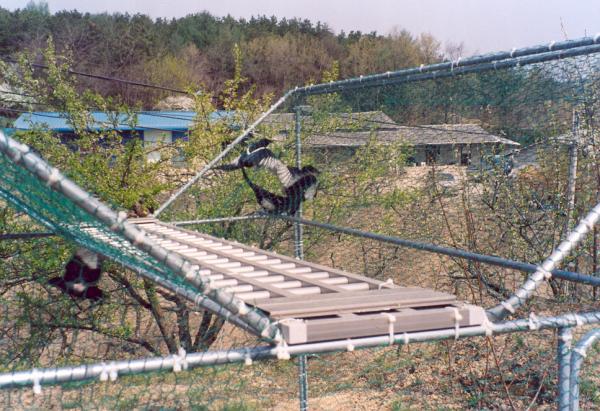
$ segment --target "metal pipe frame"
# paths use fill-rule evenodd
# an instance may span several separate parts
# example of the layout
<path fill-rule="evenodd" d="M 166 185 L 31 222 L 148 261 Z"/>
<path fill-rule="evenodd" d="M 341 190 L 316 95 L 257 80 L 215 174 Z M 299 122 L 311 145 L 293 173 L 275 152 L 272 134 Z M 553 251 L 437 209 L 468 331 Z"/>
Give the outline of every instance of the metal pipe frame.
<path fill-rule="evenodd" d="M 538 287 L 546 280 L 552 277 L 552 272 L 565 257 L 585 238 L 588 233 L 600 219 L 600 203 L 598 203 L 578 224 L 568 235 L 542 264 L 538 266 L 535 272 L 531 274 L 525 283 L 509 298 L 487 311 L 492 320 L 497 320 L 502 319 L 512 313 L 521 306 L 530 298 Z"/>
<path fill-rule="evenodd" d="M 587 350 L 595 344 L 600 338 L 600 329 L 595 329 L 590 331 L 581 338 L 571 352 L 570 363 L 569 394 L 570 394 L 569 403 L 569 408 L 563 408 L 572 411 L 579 411 L 579 375 L 581 367 L 586 356 Z"/>
<path fill-rule="evenodd" d="M 0 152 L 47 184 L 50 188 L 60 193 L 82 209 L 102 222 L 114 232 L 126 238 L 132 245 L 161 262 L 175 274 L 202 293 L 195 296 L 197 304 L 208 297 L 213 303 L 236 316 L 251 329 L 268 340 L 277 341 L 281 339 L 280 333 L 276 324 L 263 314 L 250 308 L 243 301 L 229 293 L 212 287 L 208 277 L 200 275 L 198 269 L 192 268 L 192 264 L 176 253 L 170 252 L 148 238 L 143 231 L 126 221 L 127 215 L 123 212 L 117 213 L 105 205 L 62 174 L 59 170 L 51 166 L 34 153 L 29 147 L 14 140 L 0 132 Z"/>
<path fill-rule="evenodd" d="M 357 87 L 371 87 L 386 84 L 415 82 L 477 72 L 515 67 L 600 52 L 599 37 L 587 38 L 561 44 L 558 50 L 548 47 L 552 51 L 546 52 L 546 48 L 535 47 L 527 51 L 522 51 L 520 57 L 515 57 L 514 49 L 509 58 L 500 61 L 493 59 L 486 63 L 486 57 L 474 58 L 455 69 L 452 63 L 449 72 L 428 66 L 426 74 L 423 67 L 419 68 L 419 74 L 414 74 L 416 69 L 408 69 L 393 73 L 363 77 L 294 89 L 285 94 L 279 101 L 259 118 L 250 128 L 257 126 L 277 106 L 294 93 L 308 95 L 334 92 L 338 89 L 351 89 Z M 413 242 L 388 237 L 386 241 L 383 236 L 378 236 L 378 240 L 458 257 L 471 259 L 516 269 L 515 265 L 521 265 L 520 269 L 532 273 L 526 282 L 507 300 L 488 310 L 488 315 L 495 321 L 504 318 L 521 306 L 545 280 L 552 275 L 561 278 L 597 286 L 600 279 L 575 273 L 561 272 L 554 273 L 556 266 L 583 238 L 600 217 L 600 204 L 598 204 L 559 247 L 539 266 L 507 261 L 498 257 L 478 255 L 465 255 L 463 251 L 425 244 L 417 245 Z M 204 171 L 208 171 L 210 164 L 214 164 L 222 158 L 228 150 L 226 149 L 205 167 Z M 337 227 L 337 231 L 356 235 L 358 230 L 344 229 Z M 370 233 L 360 232 L 361 237 L 373 238 L 374 234 Z M 297 221 L 292 217 L 286 217 L 292 221 Z M 181 194 L 185 187 L 175 195 Z M 236 141 L 242 139 L 243 133 Z M 234 142 L 228 148 L 233 148 Z"/>
<path fill-rule="evenodd" d="M 350 235 L 374 240 L 423 251 L 464 259 L 480 262 L 496 266 L 532 273 L 538 271 L 538 265 L 511 260 L 500 257 L 470 252 L 454 248 L 441 246 L 415 241 L 349 228 L 336 226 L 331 224 L 325 223 L 288 216 L 263 214 L 265 218 L 275 218 L 294 222 L 298 222 L 304 225 L 312 226 Z M 561 270 L 554 269 L 550 271 L 554 277 L 569 281 L 595 286 L 600 286 L 600 277 L 595 277 L 583 274 Z"/>
<path fill-rule="evenodd" d="M 298 365 L 299 399 L 299 407 L 300 411 L 308 411 L 308 367 L 307 356 L 304 354 L 298 356 Z"/>
<path fill-rule="evenodd" d="M 503 52 L 482 55 L 455 61 L 435 64 L 408 69 L 357 77 L 350 79 L 295 88 L 288 91 L 220 153 L 157 209 L 153 216 L 157 217 L 181 195 L 201 178 L 215 165 L 223 158 L 267 117 L 291 97 L 297 95 L 310 95 L 330 93 L 349 89 L 380 86 L 390 84 L 408 83 L 448 77 L 459 75 L 521 66 L 600 52 L 600 34 L 592 38 L 586 37 L 579 39 L 530 47 Z"/>
<path fill-rule="evenodd" d="M 494 321 L 500 320 L 513 313 L 529 299 L 544 280 L 554 276 L 562 279 L 592 285 L 600 284 L 600 278 L 560 270 L 556 270 L 557 265 L 580 243 L 600 218 L 600 202 L 581 220 L 577 226 L 541 265 L 536 265 L 508 260 L 503 258 L 469 252 L 452 248 L 411 241 L 348 228 L 334 226 L 329 224 L 300 219 L 288 216 L 274 216 L 281 219 L 298 222 L 309 225 L 328 229 L 339 232 L 421 250 L 505 267 L 532 273 L 524 284 L 509 298 L 494 307 L 487 310 L 488 316 Z"/>
<path fill-rule="evenodd" d="M 571 354 L 572 331 L 570 327 L 558 328 L 557 358 L 558 370 L 558 409 L 561 411 L 568 411 L 569 407 L 570 374 Z"/>
<path fill-rule="evenodd" d="M 223 158 L 250 133 L 269 115 L 285 102 L 294 92 L 294 90 L 290 90 L 285 94 L 237 137 L 220 153 L 212 160 L 207 164 L 191 179 L 165 201 L 152 215 L 156 218 L 179 197 L 184 192 L 201 178 L 214 166 Z"/>
<path fill-rule="evenodd" d="M 299 170 L 302 165 L 301 136 L 301 120 L 302 106 L 297 106 L 295 109 L 295 132 L 296 166 Z M 303 240 L 303 227 L 300 223 L 296 222 L 294 224 L 294 247 L 295 257 L 298 259 L 304 259 Z M 302 204 L 301 202 L 295 216 L 298 218 L 302 218 Z"/>
<path fill-rule="evenodd" d="M 408 76 L 441 71 L 449 71 L 455 74 L 460 74 L 459 69 L 471 66 L 479 66 L 488 63 L 493 63 L 487 66 L 483 66 L 475 71 L 483 71 L 496 68 L 495 65 L 504 60 L 517 60 L 523 57 L 552 52 L 558 52 L 600 44 L 600 34 L 593 37 L 588 37 L 560 42 L 552 42 L 548 44 L 516 49 L 509 52 L 500 52 L 481 55 L 463 59 L 462 58 L 452 61 L 382 73 L 326 83 L 303 87 L 297 90 L 298 93 L 319 94 L 341 91 L 350 87 L 371 87 L 386 84 L 393 84 L 396 80 L 409 78 Z M 520 65 L 533 64 L 522 59 Z"/>
<path fill-rule="evenodd" d="M 252 215 L 241 216 L 223 217 L 203 219 L 198 220 L 178 221 L 174 221 L 167 223 L 175 226 L 196 225 L 209 224 L 213 223 L 228 222 L 243 221 L 261 219 L 265 219 L 265 216 L 261 214 L 250 214 Z"/>
<path fill-rule="evenodd" d="M 362 87 L 369 87 L 422 81 L 491 70 L 504 69 L 600 52 L 600 47 L 597 43 L 600 36 L 513 51 L 505 58 L 499 53 L 467 59 L 461 65 L 459 61 L 369 76 L 295 89 L 287 93 L 162 205 L 153 216 L 158 216 L 180 195 L 196 182 L 224 157 L 271 113 L 295 93 L 308 95 L 326 93 Z M 529 264 L 457 250 L 337 227 L 337 231 L 405 246 L 527 271 L 534 267 L 535 272 L 517 293 L 501 305 L 489 310 L 493 318 L 500 319 L 523 303 L 550 272 L 560 279 L 564 273 L 569 280 L 596 285 L 596 278 L 552 269 L 581 239 L 600 217 L 599 203 L 547 260 L 539 267 Z M 121 233 L 139 248 L 147 252 L 201 288 L 213 293 L 217 301 L 233 307 L 233 314 L 246 310 L 234 297 L 210 288 L 203 279 L 192 273 L 186 263 L 144 238 L 139 241 L 141 232 L 135 227 L 129 225 L 101 203 L 94 204 L 89 195 L 60 174 L 59 184 L 50 184 L 55 190 L 58 185 L 62 193 L 102 220 L 118 226 Z M 125 369 L 121 369 L 122 363 L 103 364 L 87 366 L 10 374 L 9 386 L 22 385 L 26 379 L 29 384 L 59 382 L 65 377 L 64 372 L 69 369 L 69 382 L 75 379 L 86 379 L 106 373 L 107 367 L 117 372 L 132 373 L 141 366 L 140 372 L 163 369 L 166 363 L 173 368 L 180 357 L 173 356 L 165 358 L 129 361 L 125 363 Z M 408 338 L 418 342 L 482 335 L 492 332 L 502 333 L 532 330 L 531 320 L 517 320 L 455 331 L 449 330 L 396 335 L 394 343 L 403 343 Z M 339 351 L 349 344 L 358 348 L 366 348 L 384 344 L 390 337 L 363 338 L 350 341 L 310 344 L 288 347 L 289 354 L 304 357 L 305 353 Z M 585 323 L 598 323 L 599 312 L 579 315 L 543 318 L 537 320 L 535 329 L 560 328 L 559 335 L 565 337 L 568 327 Z M 243 361 L 250 355 L 246 348 L 240 357 L 240 350 L 224 352 L 191 354 L 185 357 L 189 365 L 204 365 Z M 578 367 L 565 368 L 567 346 L 559 341 L 560 386 L 574 384 L 576 379 L 565 378 L 565 371 L 577 375 Z M 39 164 L 44 162 L 39 159 L 21 164 L 48 182 L 57 169 L 40 170 Z M 256 359 L 271 358 L 277 355 L 279 348 L 259 347 L 251 350 Z M 32 154 L 19 148 L 8 155 L 15 160 L 19 160 Z M 273 336 L 273 329 L 269 320 L 263 317 L 249 322 L 254 326 L 266 319 L 267 324 L 262 331 L 272 331 L 266 335 Z M 325 228 L 323 223 L 296 221 L 297 224 L 319 225 Z M 590 345 L 599 337 L 595 334 L 583 342 Z M 5 387 L 6 374 L 0 376 L 0 387 Z M 2 146 L 4 136 L 0 134 L 0 150 Z M 574 356 L 571 362 L 582 361 Z M 559 397 L 559 404 L 564 403 L 564 398 Z"/>
<path fill-rule="evenodd" d="M 300 411 L 308 411 L 308 365 L 306 355 L 300 355 L 298 358 L 298 371 L 299 393 L 299 407 Z M 301 119 L 302 107 L 298 105 L 295 109 L 295 135 L 296 157 L 296 167 L 300 170 L 302 163 L 301 138 Z M 294 250 L 295 258 L 302 260 L 304 259 L 303 237 L 303 226 L 299 223 L 294 223 Z M 296 217 L 302 218 L 302 204 L 301 202 L 296 213 Z"/>
<path fill-rule="evenodd" d="M 104 256 L 110 258 L 135 272 L 139 275 L 165 288 L 193 303 L 199 308 L 208 310 L 220 316 L 243 329 L 258 336 L 258 332 L 250 326 L 236 315 L 209 299 L 197 293 L 184 288 L 170 281 L 151 272 L 143 270 L 130 264 L 120 256 Z M 70 236 L 68 231 L 63 231 L 63 227 L 57 226 L 43 216 L 30 209 L 19 200 L 0 190 L 0 198 L 4 199 L 18 209 L 25 210 L 27 213 L 50 229 L 54 231 L 55 235 L 61 235 L 69 239 L 82 247 L 88 247 L 88 245 L 83 243 L 77 238 Z"/>
<path fill-rule="evenodd" d="M 496 61 L 474 66 L 461 67 L 448 71 L 435 71 L 430 73 L 420 74 L 411 74 L 390 79 L 381 79 L 364 84 L 359 80 L 353 79 L 343 86 L 329 87 L 325 84 L 321 88 L 317 89 L 310 88 L 315 86 L 308 86 L 298 90 L 307 95 L 323 94 L 368 87 L 373 87 L 396 84 L 402 84 L 454 77 L 454 76 L 477 73 L 502 69 L 506 69 L 528 65 L 591 54 L 600 52 L 600 45 L 595 45 L 539 54 L 500 61 Z"/>
<path fill-rule="evenodd" d="M 489 317 L 494 321 L 500 320 L 513 313 L 529 299 L 544 280 L 552 276 L 574 282 L 595 286 L 600 285 L 600 278 L 556 269 L 556 267 L 566 256 L 585 236 L 596 223 L 600 217 L 600 202 L 581 220 L 577 226 L 568 236 L 541 265 L 537 265 L 510 260 L 499 257 L 474 253 L 453 248 L 418 242 L 403 239 L 349 228 L 336 226 L 295 217 L 279 215 L 275 216 L 264 214 L 265 218 L 275 218 L 325 229 L 332 231 L 415 249 L 489 264 L 522 271 L 532 273 L 522 286 L 509 298 L 487 311 Z"/>
<path fill-rule="evenodd" d="M 147 372 L 173 370 L 175 366 L 183 361 L 191 368 L 195 367 L 237 363 L 281 358 L 281 350 L 285 349 L 287 354 L 294 357 L 312 353 L 321 354 L 387 346 L 391 345 L 389 335 L 294 345 L 283 347 L 263 346 L 186 354 L 184 358 L 179 355 L 172 355 L 165 357 L 149 357 L 141 359 L 92 364 L 69 367 L 27 370 L 0 374 L 0 389 L 40 384 L 56 384 L 68 382 L 90 380 L 100 378 L 108 373 L 114 373 L 114 377 Z M 530 332 L 549 329 L 556 329 L 600 323 L 600 311 L 549 317 L 538 317 L 533 322 L 531 318 L 519 319 L 495 324 L 488 322 L 481 326 L 446 329 L 441 330 L 394 334 L 393 345 L 428 342 L 518 332 Z"/>

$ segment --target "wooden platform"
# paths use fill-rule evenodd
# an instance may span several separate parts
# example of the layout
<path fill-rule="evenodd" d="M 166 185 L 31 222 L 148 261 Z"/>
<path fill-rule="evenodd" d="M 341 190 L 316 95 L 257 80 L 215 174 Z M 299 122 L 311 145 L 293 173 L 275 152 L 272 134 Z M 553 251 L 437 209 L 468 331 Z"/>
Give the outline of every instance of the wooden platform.
<path fill-rule="evenodd" d="M 214 281 L 214 286 L 222 288 L 261 310 L 271 318 L 280 321 L 280 327 L 288 344 L 293 344 L 389 334 L 391 320 L 394 333 L 442 329 L 455 327 L 457 319 L 460 327 L 479 325 L 485 320 L 485 314 L 483 308 L 458 302 L 453 295 L 422 288 L 396 286 L 359 275 L 269 252 L 239 243 L 218 238 L 166 224 L 154 219 L 127 220 L 135 224 L 165 249 L 178 253 L 194 264 Z"/>

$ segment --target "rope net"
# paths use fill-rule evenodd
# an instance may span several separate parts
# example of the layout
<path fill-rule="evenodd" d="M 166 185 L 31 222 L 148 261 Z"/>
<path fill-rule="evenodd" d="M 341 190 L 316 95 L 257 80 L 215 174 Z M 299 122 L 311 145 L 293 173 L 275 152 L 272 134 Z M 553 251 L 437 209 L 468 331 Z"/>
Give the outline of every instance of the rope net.
<path fill-rule="evenodd" d="M 409 74 L 337 84 L 339 72 L 335 67 L 322 79 L 327 87 L 303 88 L 289 94 L 254 130 L 158 215 L 162 221 L 189 222 L 183 227 L 400 285 L 425 287 L 454 294 L 461 300 L 487 308 L 506 300 L 523 284 L 530 274 L 465 259 L 439 255 L 313 226 L 302 226 L 280 216 L 300 216 L 304 219 L 535 264 L 542 262 L 598 200 L 598 59 L 597 49 L 556 59 L 486 61 L 471 65 L 455 64 L 435 72 L 417 68 Z M 4 371 L 137 359 L 149 356 L 177 355 L 181 346 L 188 353 L 265 346 L 257 337 L 220 319 L 233 313 L 217 300 L 222 316 L 196 307 L 181 295 L 197 295 L 205 289 L 183 280 L 180 272 L 133 246 L 132 242 L 4 156 L 0 158 L 0 192 L 7 205 L 0 217 L 3 232 L 40 231 L 40 223 L 61 237 L 0 242 L 4 339 L 0 346 Z M 413 407 L 473 408 L 546 406 L 556 400 L 555 332 L 547 330 L 539 332 L 385 347 L 332 354 L 312 354 L 308 357 L 309 405 L 318 409 L 403 409 Z M 33 408 L 47 406 L 117 408 L 164 407 L 210 409 L 297 409 L 298 370 L 294 361 L 255 361 L 251 364 L 211 365 L 175 373 L 167 367 L 160 372 L 121 376 L 114 382 L 91 381 L 43 386 L 41 395 L 22 389 L 0 391 L 6 406 Z M 210 104 L 197 95 L 198 114 L 187 140 L 173 141 L 169 147 L 144 146 L 145 151 L 161 152 L 152 162 L 169 169 L 155 178 L 174 189 L 214 158 L 268 107 L 267 100 L 237 105 L 225 100 L 229 114 L 207 122 Z M 596 309 L 597 288 L 553 279 L 541 283 L 515 312 L 514 318 L 529 318 L 534 332 L 537 316 Z M 62 271 L 74 252 L 73 242 L 106 257 L 99 286 L 105 294 L 100 301 L 70 297 L 48 282 Z M 561 269 L 597 276 L 597 233 L 595 228 L 562 263 Z M 109 196 L 104 186 L 84 185 L 95 178 L 74 166 L 65 168 L 71 178 L 116 205 L 131 209 L 126 196 Z M 16 135 L 51 160 L 62 160 L 27 132 Z M 278 160 L 284 166 L 316 178 L 293 188 L 297 174 L 278 174 Z M 592 407 L 598 399 L 594 389 L 580 389 L 581 400 Z M 135 272 L 148 274 L 163 282 L 157 285 L 139 278 Z M 146 199 L 157 204 L 169 198 L 163 191 Z M 46 143 L 59 140 L 60 136 L 50 133 Z M 124 153 L 115 148 L 118 162 Z M 106 166 L 107 180 L 114 169 Z"/>

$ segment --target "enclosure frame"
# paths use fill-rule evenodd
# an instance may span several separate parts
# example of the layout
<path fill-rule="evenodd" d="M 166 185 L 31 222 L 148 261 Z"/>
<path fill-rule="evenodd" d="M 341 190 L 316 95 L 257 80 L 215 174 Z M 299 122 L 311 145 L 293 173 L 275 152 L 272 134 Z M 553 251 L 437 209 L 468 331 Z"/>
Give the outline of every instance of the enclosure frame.
<path fill-rule="evenodd" d="M 38 392 L 42 385 L 102 378 L 108 373 L 115 376 L 163 370 L 175 370 L 182 361 L 189 367 L 245 362 L 275 358 L 297 357 L 299 370 L 299 397 L 301 410 L 308 410 L 308 374 L 306 354 L 351 351 L 356 349 L 492 335 L 553 329 L 558 329 L 557 363 L 559 368 L 558 401 L 559 409 L 577 409 L 579 369 L 587 348 L 593 344 L 600 335 L 600 329 L 593 330 L 583 337 L 575 349 L 571 348 L 572 331 L 576 326 L 600 324 L 600 312 L 570 313 L 552 317 L 530 317 L 507 321 L 503 318 L 518 309 L 542 281 L 552 276 L 576 283 L 600 286 L 600 278 L 557 269 L 557 265 L 575 247 L 600 218 L 600 204 L 597 204 L 543 264 L 537 265 L 428 244 L 303 219 L 301 212 L 295 216 L 268 216 L 263 214 L 188 221 L 173 221 L 173 225 L 196 225 L 208 223 L 273 218 L 280 218 L 292 222 L 294 227 L 294 251 L 296 259 L 303 259 L 302 227 L 306 225 L 410 248 L 504 267 L 531 273 L 527 282 L 508 300 L 488 311 L 490 320 L 481 326 L 431 331 L 394 334 L 391 339 L 387 336 L 368 337 L 326 342 L 294 345 L 286 347 L 287 356 L 282 356 L 280 344 L 259 347 L 194 353 L 179 353 L 164 357 L 151 357 L 143 359 L 48 369 L 38 369 L 0 374 L 0 388 L 31 386 Z M 600 52 L 600 35 L 580 39 L 525 48 L 425 66 L 292 89 L 286 93 L 194 176 L 157 209 L 153 217 L 157 217 L 181 195 L 205 175 L 272 113 L 293 97 L 327 93 L 357 88 L 422 81 L 551 61 Z M 122 219 L 111 213 L 102 204 L 89 201 L 89 194 L 67 187 L 82 206 L 95 213 L 100 208 L 114 224 L 119 223 L 122 232 L 137 247 L 151 254 L 156 253 L 167 259 L 152 243 L 139 240 L 139 234 Z M 259 316 L 245 317 L 245 308 L 225 294 L 216 296 L 231 312 L 231 318 L 237 318 L 242 313 L 238 325 L 260 333 L 276 342 L 276 331 Z M 296 166 L 301 166 L 301 105 L 294 107 L 295 117 Z M 51 236 L 59 233 L 40 232 L 7 234 L 0 236 L 0 240 L 15 240 Z M 173 267 L 183 267 L 186 262 L 179 259 L 170 262 Z M 193 278 L 200 289 L 206 289 L 206 285 L 201 278 Z M 48 174 L 39 176 L 48 180 L 55 178 Z"/>

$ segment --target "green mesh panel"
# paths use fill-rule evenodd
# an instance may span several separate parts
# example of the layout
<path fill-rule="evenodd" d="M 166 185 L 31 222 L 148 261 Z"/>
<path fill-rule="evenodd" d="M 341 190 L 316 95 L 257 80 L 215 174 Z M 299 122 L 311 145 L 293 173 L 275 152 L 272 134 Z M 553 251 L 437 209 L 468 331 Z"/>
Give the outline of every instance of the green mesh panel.
<path fill-rule="evenodd" d="M 18 209 L 24 212 L 59 235 L 91 250 L 107 257 L 135 271 L 141 271 L 155 275 L 188 290 L 198 292 L 192 286 L 186 283 L 158 261 L 134 247 L 131 243 L 121 236 L 111 231 L 109 227 L 82 209 L 65 196 L 49 187 L 41 181 L 29 171 L 17 165 L 4 155 L 0 153 L 0 167 L 3 173 L 3 177 L 0 181 L 0 196 Z"/>

